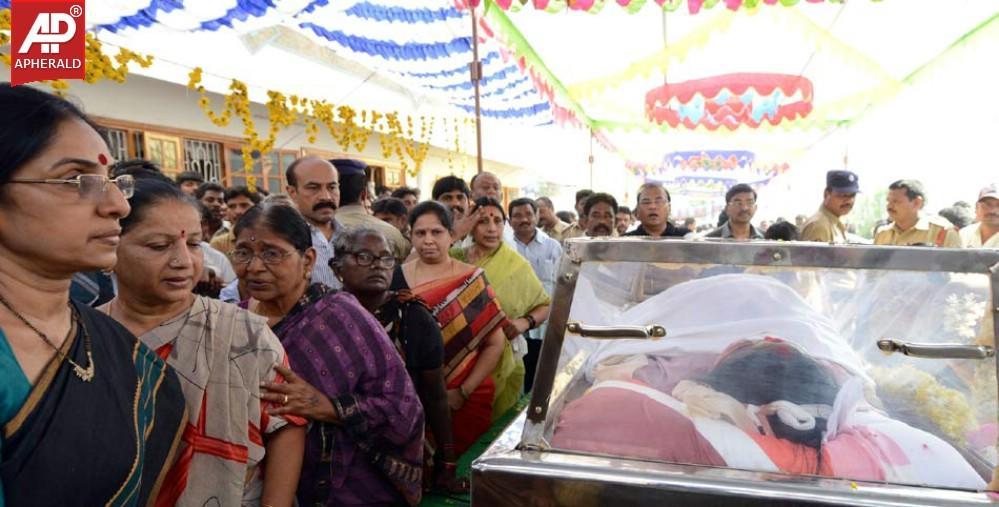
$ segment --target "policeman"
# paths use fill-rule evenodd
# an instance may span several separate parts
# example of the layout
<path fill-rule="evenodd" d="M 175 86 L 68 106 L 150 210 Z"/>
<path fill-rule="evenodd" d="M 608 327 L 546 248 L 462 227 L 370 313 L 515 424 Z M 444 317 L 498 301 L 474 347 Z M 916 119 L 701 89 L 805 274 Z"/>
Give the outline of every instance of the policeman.
<path fill-rule="evenodd" d="M 854 205 L 856 195 L 859 191 L 859 178 L 855 173 L 843 170 L 832 170 L 827 172 L 823 202 L 818 211 L 803 224 L 801 234 L 801 240 L 830 243 L 847 243 L 846 226 L 839 220 L 851 211 Z"/>
<path fill-rule="evenodd" d="M 892 222 L 878 230 L 873 240 L 876 245 L 929 246 L 961 248 L 960 236 L 947 221 L 939 217 L 923 215 L 921 211 L 925 204 L 925 193 L 922 185 L 918 180 L 897 180 L 890 185 L 887 200 L 887 211 Z"/>

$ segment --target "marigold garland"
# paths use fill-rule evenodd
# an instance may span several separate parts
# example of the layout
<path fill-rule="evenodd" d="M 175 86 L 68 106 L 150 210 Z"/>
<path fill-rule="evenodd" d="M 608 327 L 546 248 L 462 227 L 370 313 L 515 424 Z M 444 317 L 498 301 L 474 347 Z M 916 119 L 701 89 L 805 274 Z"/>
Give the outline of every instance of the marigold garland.
<path fill-rule="evenodd" d="M 317 142 L 320 125 L 325 125 L 331 137 L 346 151 L 364 152 L 372 134 L 378 132 L 383 155 L 385 159 L 398 158 L 403 171 L 415 176 L 428 156 L 435 118 L 421 117 L 420 134 L 416 139 L 413 118 L 407 116 L 405 137 L 398 112 L 385 113 L 363 110 L 359 113 L 347 104 L 337 107 L 323 100 L 308 99 L 292 95 L 288 97 L 278 91 L 268 91 L 267 107 L 269 124 L 267 138 L 261 138 L 253 120 L 247 84 L 235 79 L 231 81 L 220 112 L 213 111 L 211 99 L 202 83 L 203 69 L 197 66 L 189 74 L 188 88 L 199 93 L 198 104 L 212 123 L 220 127 L 227 127 L 235 115 L 243 124 L 243 135 L 246 141 L 241 153 L 247 184 L 252 190 L 257 183 L 253 174 L 254 153 L 262 157 L 273 150 L 279 132 L 300 120 L 304 123 L 306 136 L 310 144 Z M 126 48 L 120 48 L 118 54 L 112 58 L 104 54 L 101 43 L 92 33 L 86 33 L 86 72 L 84 81 L 91 84 L 104 79 L 122 83 L 126 81 L 129 63 L 136 63 L 145 69 L 152 64 L 153 57 L 141 55 Z M 10 9 L 2 9 L 0 13 L 0 46 L 10 43 L 11 16 Z M 70 85 L 66 80 L 44 81 L 59 95 L 63 95 Z M 459 121 L 455 120 L 455 151 L 460 153 L 460 142 L 457 138 Z M 10 54 L 0 53 L 0 58 L 9 68 L 12 64 Z M 448 150 L 449 164 L 453 163 L 452 152 Z"/>
<path fill-rule="evenodd" d="M 435 119 L 431 117 L 421 117 L 420 134 L 416 138 L 413 117 L 407 117 L 405 133 L 398 112 L 385 113 L 363 110 L 359 112 L 347 105 L 336 106 L 323 100 L 307 99 L 293 95 L 289 97 L 277 91 L 268 91 L 267 107 L 269 124 L 267 137 L 262 139 L 257 132 L 251 113 L 251 105 L 246 85 L 238 80 L 232 80 L 220 112 L 213 111 L 207 89 L 202 85 L 203 69 L 195 68 L 189 74 L 188 88 L 201 94 L 198 103 L 213 124 L 223 127 L 228 125 L 234 115 L 240 119 L 244 127 L 243 133 L 247 142 L 242 151 L 245 172 L 252 175 L 253 153 L 264 154 L 273 150 L 278 132 L 301 120 L 305 125 L 305 131 L 309 143 L 315 143 L 319 135 L 320 125 L 324 125 L 334 141 L 346 151 L 364 152 L 372 134 L 378 131 L 383 158 L 398 159 L 403 170 L 414 176 L 418 173 L 429 153 Z M 253 185 L 248 175 L 247 186 Z"/>
<path fill-rule="evenodd" d="M 904 365 L 897 367 L 874 367 L 868 372 L 876 382 L 878 394 L 892 415 L 907 423 L 931 432 L 937 436 L 946 438 L 953 442 L 961 444 L 965 442 L 967 432 L 977 427 L 973 410 L 965 396 L 959 391 L 946 387 L 933 376 L 910 365 Z"/>

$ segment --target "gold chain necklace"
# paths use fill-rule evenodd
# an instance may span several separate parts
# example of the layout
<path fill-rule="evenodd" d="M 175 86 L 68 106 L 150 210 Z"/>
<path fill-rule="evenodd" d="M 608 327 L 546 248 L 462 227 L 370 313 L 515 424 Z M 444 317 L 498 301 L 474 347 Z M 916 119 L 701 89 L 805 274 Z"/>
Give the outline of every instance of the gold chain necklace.
<path fill-rule="evenodd" d="M 75 308 L 70 303 L 71 315 L 71 323 L 70 330 L 66 337 L 67 341 L 78 324 L 83 331 L 85 348 L 89 364 L 87 368 L 84 368 L 66 355 L 44 334 L 19 313 L 0 294 L 0 303 L 5 307 L 19 320 L 33 331 L 63 359 L 72 365 L 74 374 L 84 382 L 92 382 L 95 375 L 95 364 L 93 359 L 91 338 L 84 325 L 80 322 L 78 314 Z"/>

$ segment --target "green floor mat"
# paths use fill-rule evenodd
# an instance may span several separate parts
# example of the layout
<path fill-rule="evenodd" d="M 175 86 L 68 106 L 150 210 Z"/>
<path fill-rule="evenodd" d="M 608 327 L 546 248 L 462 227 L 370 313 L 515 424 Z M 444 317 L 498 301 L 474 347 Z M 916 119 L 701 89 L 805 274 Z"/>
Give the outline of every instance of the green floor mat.
<path fill-rule="evenodd" d="M 502 417 L 495 422 L 483 436 L 479 439 L 459 458 L 457 466 L 457 473 L 459 477 L 469 477 L 471 463 L 483 453 L 489 446 L 529 403 L 529 395 L 525 395 Z M 469 495 L 451 495 L 429 494 L 424 496 L 421 507 L 457 506 L 470 506 L 470 501 Z"/>

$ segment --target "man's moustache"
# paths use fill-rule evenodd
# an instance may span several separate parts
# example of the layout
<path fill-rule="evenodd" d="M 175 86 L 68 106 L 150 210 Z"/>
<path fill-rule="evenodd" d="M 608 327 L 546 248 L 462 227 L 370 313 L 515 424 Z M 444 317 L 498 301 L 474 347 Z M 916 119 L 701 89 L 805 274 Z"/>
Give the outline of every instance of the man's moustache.
<path fill-rule="evenodd" d="M 313 211 L 319 211 L 320 209 L 327 208 L 334 210 L 336 209 L 336 205 L 332 202 L 331 202 L 325 201 L 327 202 L 320 202 L 313 206 Z"/>

